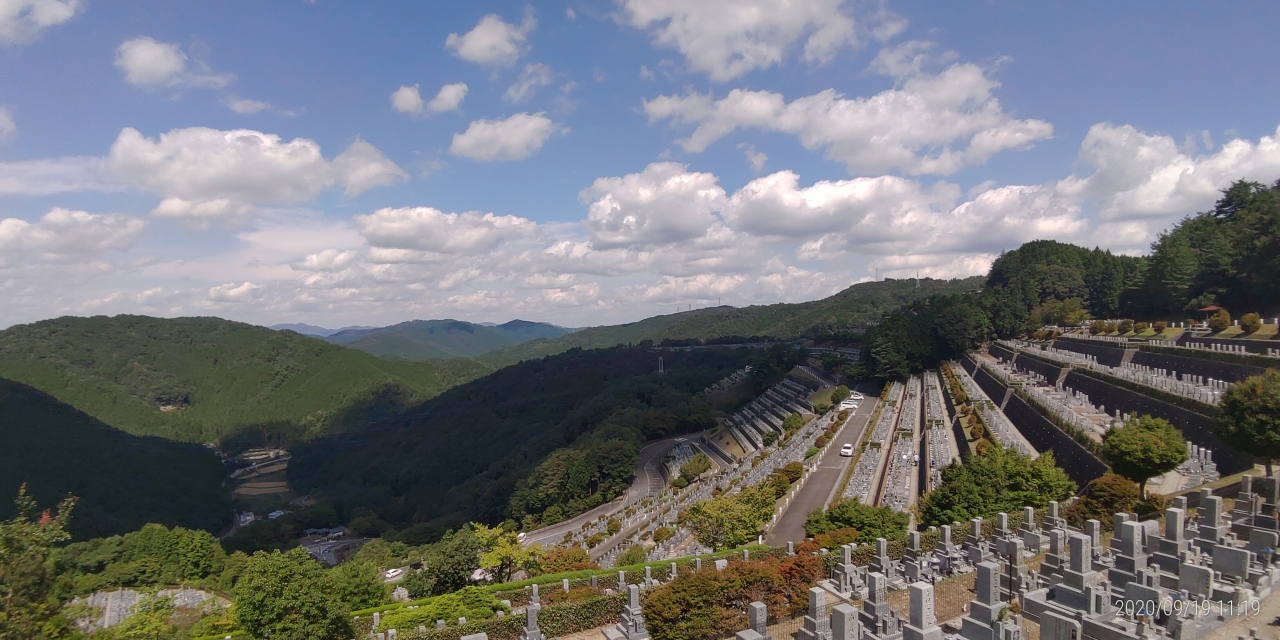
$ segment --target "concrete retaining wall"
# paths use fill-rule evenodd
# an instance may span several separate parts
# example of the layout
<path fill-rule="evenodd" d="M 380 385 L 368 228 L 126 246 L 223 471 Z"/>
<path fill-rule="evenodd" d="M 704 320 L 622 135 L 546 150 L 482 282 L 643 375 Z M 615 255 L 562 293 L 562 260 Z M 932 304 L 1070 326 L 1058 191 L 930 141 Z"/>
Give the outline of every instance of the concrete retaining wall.
<path fill-rule="evenodd" d="M 1087 449 L 1061 430 L 1020 397 L 1015 395 L 1010 398 L 1004 413 L 1034 448 L 1039 452 L 1052 451 L 1056 464 L 1064 470 L 1081 488 L 1107 471 L 1107 466 Z"/>
<path fill-rule="evenodd" d="M 1187 332 L 1183 332 L 1177 339 L 1178 345 L 1184 345 L 1188 343 L 1232 345 L 1238 347 L 1243 346 L 1247 352 L 1257 354 L 1266 355 L 1268 348 L 1273 349 L 1280 348 L 1280 340 L 1257 340 L 1245 338 L 1229 338 L 1193 337 Z"/>
<path fill-rule="evenodd" d="M 1067 376 L 1064 382 L 1065 387 L 1087 394 L 1093 404 L 1103 406 L 1112 416 L 1117 409 L 1124 413 L 1145 414 L 1167 420 L 1180 430 L 1188 441 L 1212 450 L 1214 459 L 1223 475 L 1228 475 L 1252 467 L 1253 457 L 1229 447 L 1218 438 L 1214 419 L 1089 376 L 1073 370 Z"/>
<path fill-rule="evenodd" d="M 999 344 L 991 343 L 988 348 L 988 353 L 993 356 L 1007 362 L 1012 360 L 1016 357 L 1017 353 Z"/>
<path fill-rule="evenodd" d="M 1025 355 L 1020 353 L 1019 356 L 1014 362 L 1015 369 L 1022 371 L 1027 371 L 1035 373 L 1045 377 L 1051 385 L 1055 385 L 1066 373 L 1069 368 L 1050 364 Z"/>
<path fill-rule="evenodd" d="M 1054 348 L 1070 351 L 1095 357 L 1098 363 L 1106 366 L 1117 367 L 1122 364 L 1125 353 L 1124 349 L 1099 343 L 1060 339 L 1052 342 Z"/>
<path fill-rule="evenodd" d="M 1175 371 L 1181 374 L 1191 374 L 1231 382 L 1236 382 L 1252 376 L 1264 373 L 1265 369 L 1261 367 L 1225 362 L 1193 357 L 1186 357 L 1143 351 L 1137 351 L 1131 361 L 1135 364 Z"/>
<path fill-rule="evenodd" d="M 1007 389 L 1003 383 L 993 377 L 986 370 L 980 369 L 973 376 L 975 381 L 978 385 L 999 408 L 1003 409 L 1006 399 Z"/>

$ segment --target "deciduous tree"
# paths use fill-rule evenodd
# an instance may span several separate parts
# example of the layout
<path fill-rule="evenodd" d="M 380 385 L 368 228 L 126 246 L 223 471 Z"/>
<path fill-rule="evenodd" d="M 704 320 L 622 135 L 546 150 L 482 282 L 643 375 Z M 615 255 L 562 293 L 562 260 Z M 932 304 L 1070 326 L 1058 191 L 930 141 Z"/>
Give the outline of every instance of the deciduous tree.
<path fill-rule="evenodd" d="M 1261 375 L 1254 376 L 1230 386 L 1222 399 L 1218 433 L 1226 443 L 1240 450 L 1265 459 L 1268 476 L 1272 475 L 1273 460 L 1280 456 L 1280 372 L 1271 370 Z"/>
<path fill-rule="evenodd" d="M 1145 498 L 1145 483 L 1150 478 L 1171 471 L 1187 459 L 1186 444 L 1179 431 L 1165 420 L 1143 415 L 1121 427 L 1112 429 L 1103 436 L 1102 456 L 1116 473 L 1139 484 L 1139 494 Z"/>
<path fill-rule="evenodd" d="M 254 553 L 237 583 L 234 615 L 238 626 L 251 636 L 259 638 L 269 637 L 273 640 L 343 640 L 353 637 L 348 607 L 338 597 L 333 579 L 303 548 L 296 548 L 285 553 L 279 551 Z"/>
<path fill-rule="evenodd" d="M 47 562 L 55 544 L 69 539 L 67 528 L 76 499 L 69 496 L 59 504 L 55 513 L 39 511 L 35 499 L 28 495 L 25 484 L 20 487 L 15 501 L 16 513 L 10 520 L 0 522 L 0 638 L 28 639 L 61 637 L 65 632 L 65 621 L 59 621 L 59 606 L 52 593 L 54 579 Z"/>

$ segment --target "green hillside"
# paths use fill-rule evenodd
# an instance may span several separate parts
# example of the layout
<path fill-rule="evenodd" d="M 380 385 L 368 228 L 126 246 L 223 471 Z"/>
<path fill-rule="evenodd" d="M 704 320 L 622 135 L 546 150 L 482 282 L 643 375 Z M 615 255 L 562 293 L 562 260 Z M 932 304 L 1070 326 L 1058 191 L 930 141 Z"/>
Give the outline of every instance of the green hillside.
<path fill-rule="evenodd" d="M 72 520 L 72 531 L 78 539 L 123 533 L 151 522 L 217 531 L 230 522 L 232 507 L 230 492 L 220 484 L 224 474 L 222 463 L 212 451 L 200 445 L 173 442 L 159 438 L 134 436 L 111 427 L 31 387 L 0 378 L 0 497 L 0 521 L 11 516 L 17 489 L 24 481 L 41 504 L 53 504 L 70 493 L 80 498 Z"/>
<path fill-rule="evenodd" d="M 492 522 L 544 513 L 551 507 L 564 518 L 604 502 L 629 485 L 640 443 L 670 434 L 714 427 L 716 410 L 695 394 L 711 383 L 750 363 L 766 385 L 783 376 L 803 353 L 789 348 L 704 350 L 663 355 L 667 374 L 657 374 L 657 355 L 644 348 L 618 348 L 576 351 L 519 363 L 447 391 L 397 418 L 362 430 L 321 438 L 295 447 L 288 473 L 292 486 L 339 505 L 344 521 L 366 536 L 390 528 L 410 528 L 405 535 L 415 541 L 429 540 L 469 520 Z M 519 505 L 510 501 L 514 493 L 520 495 Z M 531 472 L 547 464 L 531 481 Z"/>
<path fill-rule="evenodd" d="M 462 321 L 448 319 L 444 320 L 416 320 L 381 328 L 341 331 L 325 337 L 327 341 L 357 349 L 374 355 L 416 361 L 444 358 L 473 357 L 538 338 L 555 338 L 566 334 L 568 330 L 549 324 L 515 320 L 502 325 L 488 326 Z"/>
<path fill-rule="evenodd" d="M 985 278 L 977 276 L 968 279 L 941 280 L 926 278 L 915 280 L 886 280 L 856 284 L 828 298 L 805 303 L 752 306 L 743 308 L 717 307 L 654 317 L 629 324 L 588 328 L 553 339 L 536 340 L 485 355 L 481 360 L 496 366 L 557 353 L 576 347 L 587 349 L 639 343 L 644 340 L 659 342 L 665 339 L 709 339 L 736 336 L 763 336 L 788 339 L 847 331 L 864 326 L 877 320 L 886 312 L 935 294 L 957 293 L 980 289 Z"/>
<path fill-rule="evenodd" d="M 125 315 L 112 317 L 66 317 L 0 330 L 0 375 L 39 389 L 112 426 L 136 435 L 154 435 L 187 442 L 243 440 L 248 444 L 286 444 L 380 419 L 455 385 L 488 372 L 484 366 L 469 360 L 419 363 L 386 360 L 292 332 L 285 332 L 214 318 L 160 319 Z"/>

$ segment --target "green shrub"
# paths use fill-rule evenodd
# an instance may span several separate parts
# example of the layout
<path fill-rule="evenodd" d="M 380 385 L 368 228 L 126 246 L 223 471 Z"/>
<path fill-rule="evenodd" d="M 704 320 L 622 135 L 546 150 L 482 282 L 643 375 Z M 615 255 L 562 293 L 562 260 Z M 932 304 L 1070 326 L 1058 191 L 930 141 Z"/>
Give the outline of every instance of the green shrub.
<path fill-rule="evenodd" d="M 646 558 L 646 550 L 641 544 L 634 544 L 618 556 L 616 562 L 616 566 L 628 566 L 645 563 Z"/>
<path fill-rule="evenodd" d="M 380 629 L 414 629 L 420 625 L 434 627 L 437 620 L 444 619 L 448 625 L 456 625 L 459 617 L 465 617 L 468 621 L 489 619 L 497 610 L 507 611 L 506 607 L 491 594 L 477 587 L 471 586 L 454 593 L 438 596 L 417 604 L 415 609 L 402 608 L 389 611 L 382 615 Z"/>
<path fill-rule="evenodd" d="M 1156 334 L 1162 334 L 1166 330 L 1168 326 L 1167 322 L 1163 321 L 1156 321 L 1152 327 Z"/>
<path fill-rule="evenodd" d="M 1258 313 L 1247 313 L 1242 316 L 1240 320 L 1240 325 L 1246 333 L 1252 333 L 1257 331 L 1262 327 L 1262 322 Z"/>
<path fill-rule="evenodd" d="M 1215 331 L 1223 331 L 1232 325 L 1232 317 L 1226 309 L 1219 309 L 1209 320 L 1208 324 L 1211 329 Z"/>

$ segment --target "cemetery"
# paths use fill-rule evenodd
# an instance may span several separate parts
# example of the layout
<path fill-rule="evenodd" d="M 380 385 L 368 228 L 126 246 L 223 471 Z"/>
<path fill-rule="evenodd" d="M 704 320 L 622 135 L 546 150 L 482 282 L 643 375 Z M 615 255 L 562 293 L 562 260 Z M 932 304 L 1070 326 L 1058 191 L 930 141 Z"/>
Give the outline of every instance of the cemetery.
<path fill-rule="evenodd" d="M 980 518 L 923 532 L 911 531 L 902 552 L 891 555 L 883 537 L 868 545 L 843 545 L 838 555 L 821 552 L 829 576 L 808 590 L 808 609 L 802 617 L 779 617 L 758 601 L 747 608 L 747 625 L 734 636 L 741 640 L 768 638 L 806 640 L 1020 640 L 1031 630 L 1042 640 L 1198 640 L 1238 616 L 1256 615 L 1280 578 L 1275 549 L 1280 540 L 1280 474 L 1271 477 L 1249 476 L 1219 492 L 1235 493 L 1229 509 L 1225 498 L 1206 488 L 1174 499 L 1159 519 L 1139 520 L 1133 513 L 1114 513 L 1108 533 L 1099 520 L 1088 520 L 1082 530 L 1068 525 L 1055 501 L 1042 514 L 1027 506 L 1016 518 L 1000 513 L 992 524 Z M 620 572 L 614 581 L 590 581 L 606 595 L 625 594 L 614 625 L 601 629 L 605 640 L 647 640 L 650 636 L 642 606 L 646 592 L 689 572 L 724 571 L 736 557 L 703 563 L 700 558 L 656 574 L 647 569 L 642 577 Z M 524 619 L 520 640 L 546 640 L 538 622 L 542 608 L 536 584 L 526 605 L 512 610 L 512 616 Z M 940 589 L 952 594 L 973 593 L 957 616 L 939 620 L 934 598 Z M 442 620 L 435 629 L 396 630 L 372 628 L 371 638 L 459 638 L 432 633 L 446 629 Z M 957 544 L 951 533 L 962 528 L 967 532 Z M 769 553 L 796 554 L 793 545 Z M 907 607 L 893 595 L 906 591 Z"/>

